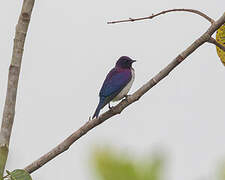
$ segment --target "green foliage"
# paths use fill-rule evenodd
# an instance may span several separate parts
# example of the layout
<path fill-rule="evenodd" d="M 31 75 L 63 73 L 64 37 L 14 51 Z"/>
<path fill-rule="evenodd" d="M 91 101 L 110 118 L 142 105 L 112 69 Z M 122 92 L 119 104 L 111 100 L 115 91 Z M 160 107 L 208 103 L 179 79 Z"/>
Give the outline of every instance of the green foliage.
<path fill-rule="evenodd" d="M 8 178 L 11 180 L 32 180 L 32 179 L 29 173 L 26 171 L 22 169 L 17 169 L 11 172 L 7 171 L 8 176 L 9 174 Z"/>
<path fill-rule="evenodd" d="M 127 155 L 113 153 L 112 151 L 105 149 L 99 151 L 99 150 L 94 153 L 94 163 L 96 172 L 99 174 L 102 179 L 103 180 L 159 180 L 162 174 L 162 163 L 163 165 L 162 159 L 157 155 L 151 158 L 145 158 L 145 160 L 140 161 L 134 160 L 134 158 Z"/>
<path fill-rule="evenodd" d="M 220 169 L 219 174 L 219 180 L 225 180 L 225 165 L 224 163 Z"/>

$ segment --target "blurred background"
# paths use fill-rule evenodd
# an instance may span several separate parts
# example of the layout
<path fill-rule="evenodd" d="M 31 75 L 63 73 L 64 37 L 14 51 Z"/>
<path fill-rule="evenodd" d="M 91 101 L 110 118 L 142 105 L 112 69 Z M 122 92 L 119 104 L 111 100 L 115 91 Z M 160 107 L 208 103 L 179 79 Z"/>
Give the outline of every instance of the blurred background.
<path fill-rule="evenodd" d="M 126 55 L 139 61 L 134 66 L 136 73 L 136 78 L 130 93 L 136 90 L 158 72 L 205 31 L 211 24 L 198 15 L 182 12 L 176 12 L 164 15 L 154 19 L 139 22 L 108 25 L 107 21 L 146 16 L 171 8 L 191 8 L 200 10 L 216 20 L 224 13 L 225 1 L 221 0 L 207 1 L 197 0 L 182 1 L 178 0 L 138 1 L 120 0 L 108 1 L 70 1 L 47 0 L 49 1 L 36 1 L 26 41 L 18 92 L 15 120 L 11 142 L 7 170 L 23 168 L 51 149 L 86 122 L 93 113 L 98 103 L 98 92 L 108 71 L 112 68 L 119 56 Z M 190 56 L 165 79 L 147 93 L 137 102 L 128 107 L 122 114 L 115 116 L 90 132 L 76 142 L 69 150 L 53 160 L 32 174 L 33 179 L 80 179 L 84 180 L 101 179 L 155 179 L 178 180 L 221 179 L 225 160 L 225 147 L 224 138 L 225 116 L 224 112 L 225 70 L 216 53 L 216 48 L 210 44 L 204 44 Z M 22 1 L 1 1 L 0 6 L 0 60 L 0 113 L 2 114 L 6 90 L 8 70 L 12 51 L 15 28 L 22 5 Z"/>

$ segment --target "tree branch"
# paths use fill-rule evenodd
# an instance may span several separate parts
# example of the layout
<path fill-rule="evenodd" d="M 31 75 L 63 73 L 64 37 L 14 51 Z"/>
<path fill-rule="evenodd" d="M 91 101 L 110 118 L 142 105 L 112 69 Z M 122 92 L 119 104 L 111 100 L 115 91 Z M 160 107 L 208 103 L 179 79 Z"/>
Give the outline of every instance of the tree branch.
<path fill-rule="evenodd" d="M 192 9 L 169 9 L 171 10 L 166 10 L 156 14 L 153 14 L 150 16 L 138 18 L 130 18 L 125 20 L 121 20 L 115 21 L 107 22 L 107 24 L 113 24 L 117 23 L 130 22 L 138 21 L 148 19 L 153 19 L 153 18 L 166 13 L 171 12 L 179 12 L 177 11 L 181 12 L 180 11 L 186 12 L 190 12 L 201 16 L 207 20 L 212 24 L 214 23 L 214 20 L 205 14 L 200 11 Z"/>
<path fill-rule="evenodd" d="M 134 93 L 126 99 L 123 100 L 117 105 L 112 109 L 104 113 L 98 118 L 96 118 L 87 122 L 71 135 L 58 145 L 50 151 L 32 163 L 26 167 L 24 169 L 30 173 L 38 169 L 51 160 L 60 154 L 69 149 L 70 146 L 76 141 L 92 129 L 105 121 L 111 117 L 121 113 L 126 107 L 138 100 L 148 91 L 160 81 L 164 78 L 177 66 L 187 57 L 203 44 L 208 41 L 211 36 L 221 25 L 225 23 L 225 12 L 217 21 L 213 23 L 205 33 L 195 41 L 184 51 L 180 54 L 169 64 L 163 69 L 155 76 L 140 88 Z"/>
<path fill-rule="evenodd" d="M 210 37 L 208 41 L 210 43 L 214 44 L 215 45 L 225 52 L 225 46 L 224 46 L 216 41 L 214 38 Z"/>
<path fill-rule="evenodd" d="M 3 114 L 1 129 L 0 134 L 0 179 L 2 179 L 8 154 L 8 150 L 10 139 L 13 124 L 15 112 L 16 99 L 18 83 L 23 52 L 24 44 L 29 24 L 32 11 L 34 3 L 34 0 L 24 0 L 20 16 L 16 27 L 16 31 L 14 40 L 14 44 L 11 62 L 9 69 L 8 80 L 8 84 L 5 103 Z"/>

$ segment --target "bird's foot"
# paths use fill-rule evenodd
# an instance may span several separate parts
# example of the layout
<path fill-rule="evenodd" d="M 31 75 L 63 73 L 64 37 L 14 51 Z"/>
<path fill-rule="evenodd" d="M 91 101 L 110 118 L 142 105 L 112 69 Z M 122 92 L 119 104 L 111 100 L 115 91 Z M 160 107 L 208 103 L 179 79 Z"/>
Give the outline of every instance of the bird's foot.
<path fill-rule="evenodd" d="M 108 107 L 110 110 L 113 109 L 113 105 L 112 107 L 110 104 L 109 102 Z"/>

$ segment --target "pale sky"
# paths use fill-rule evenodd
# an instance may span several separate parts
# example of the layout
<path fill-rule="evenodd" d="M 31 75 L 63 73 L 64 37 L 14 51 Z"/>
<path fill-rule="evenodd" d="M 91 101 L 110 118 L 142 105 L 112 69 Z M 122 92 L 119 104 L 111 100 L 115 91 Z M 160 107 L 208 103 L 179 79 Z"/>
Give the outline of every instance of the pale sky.
<path fill-rule="evenodd" d="M 96 1 L 67 1 L 49 0 L 47 1 L 36 1 L 26 41 L 18 92 L 15 121 L 10 146 L 9 160 L 7 165 L 7 169 L 23 168 L 51 149 L 86 122 L 93 113 L 98 103 L 98 92 L 106 75 L 120 56 L 125 55 L 138 60 L 134 67 L 136 71 L 136 78 L 130 93 L 136 90 L 158 72 L 205 31 L 211 24 L 204 19 L 194 14 L 179 12 L 167 14 L 154 19 L 141 22 L 107 25 L 107 21 L 146 16 L 171 8 L 191 8 L 200 10 L 216 20 L 224 13 L 225 0 L 206 1 L 202 0 L 197 1 L 163 0 L 153 1 L 145 0 L 139 1 L 121 0 L 107 1 L 102 0 Z M 147 155 L 156 149 L 160 149 L 165 152 L 166 160 L 165 180 L 189 180 L 210 179 L 215 176 L 220 166 L 225 160 L 225 115 L 224 111 L 225 101 L 225 68 L 217 56 L 215 46 L 206 43 L 190 56 L 165 79 L 147 93 L 137 102 L 128 107 L 123 113 L 112 118 L 90 132 L 74 144 L 69 150 L 53 160 L 32 174 L 33 179 L 45 180 L 50 179 L 71 179 L 90 180 L 94 179 L 90 164 L 90 157 L 93 146 L 104 145 L 110 145 L 123 152 L 127 152 L 137 156 Z M 0 40 L 0 60 L 0 113 L 2 114 L 7 82 L 8 71 L 12 50 L 14 33 L 22 2 L 18 1 L 1 1 L 0 6 Z"/>

